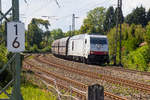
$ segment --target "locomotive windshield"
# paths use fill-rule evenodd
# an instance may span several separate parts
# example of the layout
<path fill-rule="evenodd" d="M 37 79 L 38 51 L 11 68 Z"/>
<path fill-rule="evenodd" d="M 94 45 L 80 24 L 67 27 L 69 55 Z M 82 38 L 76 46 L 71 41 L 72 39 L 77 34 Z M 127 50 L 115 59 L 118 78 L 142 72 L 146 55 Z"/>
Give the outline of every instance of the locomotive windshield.
<path fill-rule="evenodd" d="M 90 43 L 93 44 L 107 44 L 107 39 L 105 38 L 101 38 L 91 37 L 90 39 Z"/>

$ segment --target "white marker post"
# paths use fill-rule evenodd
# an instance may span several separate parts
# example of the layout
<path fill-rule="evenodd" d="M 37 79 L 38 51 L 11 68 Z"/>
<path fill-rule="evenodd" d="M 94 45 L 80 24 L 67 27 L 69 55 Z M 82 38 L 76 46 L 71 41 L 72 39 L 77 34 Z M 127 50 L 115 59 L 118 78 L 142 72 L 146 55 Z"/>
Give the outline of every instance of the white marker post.
<path fill-rule="evenodd" d="M 25 50 L 25 27 L 24 23 L 19 22 L 15 22 L 11 21 L 13 22 L 8 22 L 7 25 L 7 47 L 8 51 L 13 52 L 21 52 Z"/>

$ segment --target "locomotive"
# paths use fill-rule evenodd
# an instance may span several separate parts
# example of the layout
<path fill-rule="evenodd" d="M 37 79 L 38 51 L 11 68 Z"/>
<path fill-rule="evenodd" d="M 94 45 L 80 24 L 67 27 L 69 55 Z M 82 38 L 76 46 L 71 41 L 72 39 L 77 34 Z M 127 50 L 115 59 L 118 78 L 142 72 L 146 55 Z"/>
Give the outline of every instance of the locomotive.
<path fill-rule="evenodd" d="M 56 55 L 57 56 L 73 60 L 76 60 L 81 61 L 87 63 L 97 62 L 100 63 L 105 63 L 105 62 L 109 63 L 108 45 L 108 43 L 107 36 L 103 35 L 99 35 L 85 34 L 79 34 L 81 35 L 76 35 L 71 37 L 67 37 L 55 40 L 52 44 L 52 54 Z"/>

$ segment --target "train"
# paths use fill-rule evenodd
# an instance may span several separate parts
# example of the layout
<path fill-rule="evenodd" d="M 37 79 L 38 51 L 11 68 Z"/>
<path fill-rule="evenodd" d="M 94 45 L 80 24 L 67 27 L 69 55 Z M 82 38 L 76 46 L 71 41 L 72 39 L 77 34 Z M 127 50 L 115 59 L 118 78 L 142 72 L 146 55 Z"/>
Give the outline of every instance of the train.
<path fill-rule="evenodd" d="M 63 38 L 55 40 L 52 44 L 52 46 L 51 51 L 53 55 L 64 58 L 71 60 L 79 61 L 90 64 L 91 63 L 101 63 L 99 64 L 105 63 L 109 63 L 109 54 L 108 41 L 107 36 L 103 35 L 86 34 L 79 34 L 81 35 L 77 35 Z"/>

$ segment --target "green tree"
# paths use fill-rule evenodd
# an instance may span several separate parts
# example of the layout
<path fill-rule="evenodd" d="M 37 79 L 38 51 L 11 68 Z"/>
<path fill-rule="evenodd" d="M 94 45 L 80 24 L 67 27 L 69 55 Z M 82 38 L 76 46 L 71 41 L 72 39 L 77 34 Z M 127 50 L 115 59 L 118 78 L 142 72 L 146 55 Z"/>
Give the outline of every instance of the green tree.
<path fill-rule="evenodd" d="M 106 19 L 104 21 L 104 31 L 107 32 L 108 31 L 115 26 L 116 23 L 115 18 L 116 14 L 115 16 L 114 8 L 112 7 L 113 6 L 109 7 L 106 13 Z"/>
<path fill-rule="evenodd" d="M 148 44 L 148 45 L 150 49 L 150 21 L 146 27 L 146 34 L 145 39 Z"/>
<path fill-rule="evenodd" d="M 131 51 L 136 50 L 142 42 L 144 42 L 145 33 L 145 29 L 140 25 L 138 25 L 132 24 L 130 27 L 126 25 L 126 26 L 123 25 L 122 28 L 123 26 L 123 34 L 124 48 L 128 53 Z M 124 32 L 124 28 L 125 26 L 126 28 Z"/>
<path fill-rule="evenodd" d="M 81 25 L 80 33 L 93 33 L 104 34 L 104 29 L 103 25 L 104 27 L 105 14 L 106 10 L 105 12 L 105 8 L 101 7 L 98 7 L 93 10 L 89 11 L 86 20 L 85 18 L 82 27 Z"/>
<path fill-rule="evenodd" d="M 27 42 L 26 43 L 26 47 L 27 49 L 32 47 L 33 45 L 37 45 L 37 48 L 41 49 L 45 47 L 41 45 L 42 43 L 40 42 L 47 41 L 48 41 L 48 38 L 50 35 L 49 36 L 50 32 L 48 30 L 50 25 L 48 21 L 49 20 L 45 20 L 33 18 L 31 22 L 28 26 L 28 31 L 26 33 L 26 38 Z"/>
<path fill-rule="evenodd" d="M 128 24 L 122 24 L 122 55 L 123 57 L 126 56 L 132 51 L 136 50 L 143 41 L 144 43 L 144 38 L 146 34 L 145 34 L 146 32 L 144 28 L 140 25 L 137 25 L 133 24 L 129 26 Z M 112 58 L 114 56 L 115 48 L 115 43 L 116 39 L 115 37 L 116 33 L 116 29 L 114 26 L 113 30 L 112 28 L 108 34 L 107 34 L 109 42 L 109 47 L 110 57 Z M 117 49 L 117 54 L 119 54 L 119 41 L 117 41 L 118 46 Z M 119 58 L 117 55 L 117 60 L 118 62 L 118 58 Z M 117 40 L 119 39 L 119 35 L 118 34 L 118 38 Z"/>
<path fill-rule="evenodd" d="M 147 13 L 147 23 L 150 22 L 150 8 Z"/>
<path fill-rule="evenodd" d="M 124 57 L 123 60 L 124 67 L 131 69 L 135 69 L 141 71 L 146 71 L 150 68 L 148 68 L 148 64 L 150 57 L 148 46 L 143 46 L 143 47 L 136 49 L 136 50 L 129 53 L 128 56 Z"/>
<path fill-rule="evenodd" d="M 137 25 L 137 24 L 141 24 L 142 26 L 146 26 L 147 22 L 146 15 L 145 7 L 144 9 L 141 5 L 141 7 L 138 7 L 132 11 L 133 12 L 128 15 L 127 16 L 125 20 L 126 23 L 131 24 L 133 23 Z"/>
<path fill-rule="evenodd" d="M 66 38 L 68 36 L 71 36 L 72 32 L 73 31 L 67 31 L 65 34 Z"/>
<path fill-rule="evenodd" d="M 51 36 L 52 40 L 60 39 L 61 38 L 65 37 L 65 35 L 61 29 L 55 29 L 51 31 Z"/>
<path fill-rule="evenodd" d="M 132 13 L 130 14 L 128 14 L 125 19 L 125 22 L 129 24 L 130 26 L 133 22 L 134 17 Z"/>

